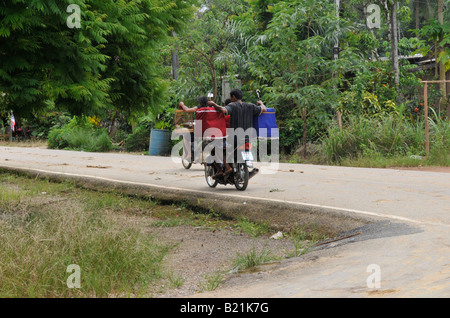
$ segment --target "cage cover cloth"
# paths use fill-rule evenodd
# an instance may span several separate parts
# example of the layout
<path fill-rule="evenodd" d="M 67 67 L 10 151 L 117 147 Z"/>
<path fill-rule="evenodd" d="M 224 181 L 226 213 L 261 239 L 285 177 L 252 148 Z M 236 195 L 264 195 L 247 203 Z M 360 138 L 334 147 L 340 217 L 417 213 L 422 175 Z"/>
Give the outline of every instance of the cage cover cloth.
<path fill-rule="evenodd" d="M 223 138 L 227 136 L 226 131 L 226 121 L 225 117 L 223 113 L 218 111 L 213 107 L 201 107 L 196 112 L 196 120 L 202 121 L 201 135 L 203 139 L 219 139 Z M 196 137 L 199 137 L 200 132 L 197 127 L 199 125 L 196 125 L 195 134 L 196 132 Z M 214 130 L 206 131 L 211 128 L 215 128 Z M 220 131 L 220 134 L 217 132 Z"/>
<path fill-rule="evenodd" d="M 253 126 L 256 130 L 258 137 L 263 138 L 279 138 L 279 133 L 277 128 L 277 124 L 276 120 L 275 111 L 273 108 L 266 108 L 268 109 L 259 116 L 254 116 Z"/>

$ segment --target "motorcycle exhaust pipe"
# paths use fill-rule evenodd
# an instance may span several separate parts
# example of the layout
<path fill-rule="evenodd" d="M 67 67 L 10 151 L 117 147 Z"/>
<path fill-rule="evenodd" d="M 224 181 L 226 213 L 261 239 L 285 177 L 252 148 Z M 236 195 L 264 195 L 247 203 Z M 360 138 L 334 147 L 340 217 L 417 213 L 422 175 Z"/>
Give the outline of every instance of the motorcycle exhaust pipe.
<path fill-rule="evenodd" d="M 256 175 L 259 171 L 259 169 L 255 168 L 253 170 L 249 172 L 249 179 L 250 179 Z"/>

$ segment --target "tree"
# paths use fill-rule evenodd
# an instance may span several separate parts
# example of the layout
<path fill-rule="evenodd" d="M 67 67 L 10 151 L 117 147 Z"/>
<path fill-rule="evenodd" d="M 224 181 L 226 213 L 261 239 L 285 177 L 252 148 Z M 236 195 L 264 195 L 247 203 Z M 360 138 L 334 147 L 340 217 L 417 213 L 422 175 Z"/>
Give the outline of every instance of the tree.
<path fill-rule="evenodd" d="M 440 58 L 439 67 L 439 81 L 446 81 L 446 68 L 443 56 L 445 53 L 445 48 L 441 45 L 438 53 Z M 447 93 L 446 88 L 447 84 L 444 82 L 440 82 L 440 89 L 442 97 L 440 103 L 441 109 L 445 110 L 447 99 Z M 443 15 L 444 7 L 444 0 L 439 0 L 438 5 L 438 20 L 441 26 L 444 27 L 444 13 Z M 441 32 L 439 40 L 441 44 L 444 40 L 444 32 Z M 447 114 L 450 116 L 450 106 Z M 435 63 L 438 63 L 437 59 Z"/>
<path fill-rule="evenodd" d="M 435 65 L 435 77 L 441 80 L 445 80 L 445 74 L 450 68 L 450 49 L 448 46 L 450 43 L 450 23 L 443 21 L 443 25 L 438 20 L 432 19 L 420 29 L 416 31 L 417 35 L 421 40 L 421 46 L 419 50 L 424 56 L 428 54 L 433 54 L 436 62 Z M 450 109 L 445 110 L 447 96 L 446 85 L 440 85 L 441 98 L 440 105 L 442 112 L 450 116 Z"/>
<path fill-rule="evenodd" d="M 389 36 L 389 42 L 391 42 L 391 50 L 390 54 L 391 56 L 391 60 L 394 76 L 396 86 L 398 86 L 400 81 L 399 76 L 400 73 L 399 66 L 398 41 L 399 43 L 398 30 L 398 21 L 397 17 L 398 11 L 398 6 L 400 5 L 400 1 L 396 0 L 378 0 L 379 2 L 385 10 L 386 18 L 388 24 Z"/>
<path fill-rule="evenodd" d="M 74 114 L 91 114 L 103 109 L 114 107 L 129 114 L 135 111 L 140 112 L 163 103 L 163 94 L 167 87 L 165 71 L 158 62 L 159 44 L 170 38 L 172 30 L 180 30 L 192 15 L 194 0 L 177 1 L 161 0 L 38 0 L 31 1 L 21 0 L 5 0 L 0 3 L 0 91 L 6 93 L 7 107 L 13 109 L 18 115 L 29 116 L 35 111 L 43 108 L 49 100 L 58 108 L 68 110 Z M 67 22 L 69 15 L 67 8 L 70 4 L 78 5 L 80 9 L 81 27 L 71 27 Z"/>
<path fill-rule="evenodd" d="M 111 98 L 111 108 L 115 109 L 129 117 L 137 117 L 143 115 L 150 109 L 158 112 L 159 106 L 167 105 L 168 97 L 167 91 L 169 84 L 166 67 L 163 62 L 161 53 L 165 51 L 169 52 L 168 44 L 172 39 L 173 33 L 182 31 L 189 18 L 193 16 L 196 1 L 191 0 L 185 1 L 149 0 L 145 1 L 115 1 L 115 5 L 110 8 L 105 7 L 101 10 L 108 13 L 109 18 L 105 19 L 115 26 L 114 30 L 106 36 L 106 42 L 101 52 L 110 57 L 102 76 L 113 80 L 110 86 L 109 94 Z"/>
<path fill-rule="evenodd" d="M 102 78 L 99 74 L 107 57 L 99 52 L 105 29 L 102 23 L 98 21 L 99 15 L 89 11 L 84 22 L 87 31 L 82 32 L 77 29 L 71 29 L 65 24 L 68 17 L 66 11 L 69 1 L 58 1 L 54 0 L 42 1 L 19 1 L 6 0 L 0 3 L 0 44 L 1 48 L 0 59 L 0 91 L 6 93 L 7 104 L 18 116 L 30 116 L 33 111 L 42 107 L 47 99 L 58 100 L 67 106 L 92 107 L 99 107 L 107 98 L 107 87 L 111 80 Z M 87 11 L 87 7 L 82 1 L 73 1 Z"/>
<path fill-rule="evenodd" d="M 178 92 L 181 98 L 190 98 L 193 103 L 196 99 L 196 96 L 212 92 L 216 100 L 219 95 L 219 79 L 229 73 L 234 73 L 235 67 L 229 64 L 229 59 L 224 59 L 224 55 L 220 56 L 222 52 L 226 51 L 229 46 L 230 32 L 232 32 L 233 25 L 231 22 L 232 18 L 238 14 L 245 12 L 248 7 L 244 1 L 206 0 L 203 4 L 202 8 L 197 14 L 188 33 L 179 36 L 179 41 L 180 75 L 178 83 L 176 83 Z"/>
<path fill-rule="evenodd" d="M 271 10 L 273 17 L 263 35 L 268 45 L 260 45 L 254 50 L 259 58 L 252 64 L 260 66 L 258 72 L 253 71 L 255 75 L 261 74 L 261 86 L 265 86 L 264 93 L 274 105 L 278 105 L 278 112 L 283 114 L 279 124 L 285 129 L 282 133 L 292 134 L 300 138 L 305 155 L 307 142 L 316 136 L 321 125 L 326 126 L 333 113 L 333 103 L 337 97 L 333 87 L 338 87 L 342 77 L 345 64 L 352 53 L 344 48 L 340 59 L 333 60 L 333 48 L 337 39 L 347 32 L 350 28 L 344 19 L 339 19 L 336 15 L 335 6 L 328 1 L 304 0 L 278 2 Z M 332 79 L 329 74 L 339 74 Z"/>

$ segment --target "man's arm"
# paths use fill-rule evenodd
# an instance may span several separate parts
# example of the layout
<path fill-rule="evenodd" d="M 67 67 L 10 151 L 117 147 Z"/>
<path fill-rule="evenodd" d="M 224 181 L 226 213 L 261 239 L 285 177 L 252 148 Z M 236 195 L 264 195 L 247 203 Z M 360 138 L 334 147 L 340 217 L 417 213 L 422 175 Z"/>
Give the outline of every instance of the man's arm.
<path fill-rule="evenodd" d="M 217 105 L 216 103 L 212 101 L 208 101 L 208 106 L 211 106 L 215 108 L 216 110 L 221 112 L 226 115 L 228 111 L 227 110 L 225 107 Z"/>
<path fill-rule="evenodd" d="M 183 111 L 190 113 L 193 113 L 197 111 L 198 107 L 195 107 L 189 108 L 184 104 L 185 103 L 181 101 L 179 104 L 179 107 L 181 107 Z"/>
<path fill-rule="evenodd" d="M 261 113 L 265 112 L 266 110 L 267 112 L 267 108 L 262 101 L 258 100 L 260 101 L 257 101 L 257 103 L 261 108 L 262 109 Z"/>

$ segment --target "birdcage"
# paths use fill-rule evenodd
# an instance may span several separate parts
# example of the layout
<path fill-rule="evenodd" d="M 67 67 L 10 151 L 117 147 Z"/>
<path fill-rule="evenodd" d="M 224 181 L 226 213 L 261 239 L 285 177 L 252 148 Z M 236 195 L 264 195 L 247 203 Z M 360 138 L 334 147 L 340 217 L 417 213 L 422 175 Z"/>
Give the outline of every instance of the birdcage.
<path fill-rule="evenodd" d="M 182 133 L 193 132 L 194 130 L 194 119 L 193 117 L 194 113 L 189 113 L 185 112 L 182 110 L 176 110 L 175 113 L 175 123 L 174 121 L 175 127 L 175 132 L 180 134 Z"/>

